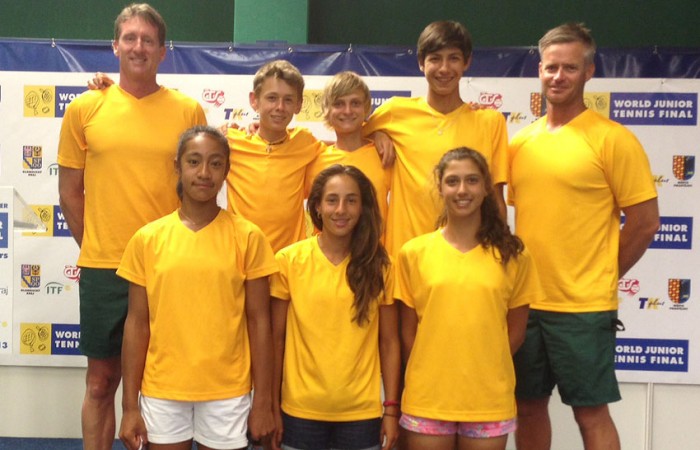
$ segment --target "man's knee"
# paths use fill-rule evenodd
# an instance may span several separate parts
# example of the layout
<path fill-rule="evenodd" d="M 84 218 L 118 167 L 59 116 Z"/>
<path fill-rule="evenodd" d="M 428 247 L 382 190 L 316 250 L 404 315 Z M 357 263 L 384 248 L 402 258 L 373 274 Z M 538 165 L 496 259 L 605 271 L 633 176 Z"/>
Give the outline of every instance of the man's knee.
<path fill-rule="evenodd" d="M 89 397 L 96 400 L 107 400 L 111 401 L 113 399 L 120 382 L 121 374 L 119 358 L 114 358 L 106 360 L 89 360 L 86 378 L 86 392 Z"/>
<path fill-rule="evenodd" d="M 517 398 L 517 412 L 519 418 L 525 418 L 541 416 L 548 414 L 549 397 L 542 397 L 544 398 L 526 399 Z"/>
<path fill-rule="evenodd" d="M 609 409 L 607 403 L 602 405 L 581 407 L 573 407 L 574 418 L 581 429 L 592 429 L 607 426 L 613 423 L 612 418 L 609 413 Z"/>

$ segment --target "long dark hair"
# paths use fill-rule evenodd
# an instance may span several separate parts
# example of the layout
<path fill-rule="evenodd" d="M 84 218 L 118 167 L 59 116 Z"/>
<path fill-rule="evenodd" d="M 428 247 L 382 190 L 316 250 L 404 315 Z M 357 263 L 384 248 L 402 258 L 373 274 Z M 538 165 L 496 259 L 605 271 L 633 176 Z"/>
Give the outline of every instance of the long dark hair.
<path fill-rule="evenodd" d="M 346 271 L 346 279 L 349 286 L 354 295 L 354 301 L 353 305 L 355 312 L 353 319 L 360 326 L 367 324 L 372 303 L 378 300 L 385 290 L 384 275 L 390 264 L 388 255 L 380 240 L 382 227 L 382 221 L 376 197 L 376 192 L 370 180 L 356 167 L 336 164 L 329 167 L 319 173 L 313 181 L 307 203 L 307 209 L 314 225 L 319 230 L 323 231 L 323 222 L 317 213 L 317 209 L 322 199 L 326 184 L 330 178 L 339 175 L 348 176 L 356 182 L 360 191 L 362 209 L 360 217 L 352 232 L 350 247 L 350 259 Z"/>
<path fill-rule="evenodd" d="M 481 153 L 466 147 L 459 147 L 446 152 L 435 167 L 434 172 L 435 180 L 439 188 L 448 164 L 453 161 L 470 160 L 476 165 L 483 178 L 487 194 L 481 205 L 481 223 L 477 232 L 477 239 L 481 246 L 485 248 L 491 247 L 495 256 L 500 258 L 502 264 L 506 265 L 511 258 L 516 258 L 523 251 L 524 246 L 520 238 L 512 234 L 499 212 L 492 181 L 486 160 Z M 436 227 L 444 226 L 447 222 L 446 210 L 444 207 L 437 221 Z"/>

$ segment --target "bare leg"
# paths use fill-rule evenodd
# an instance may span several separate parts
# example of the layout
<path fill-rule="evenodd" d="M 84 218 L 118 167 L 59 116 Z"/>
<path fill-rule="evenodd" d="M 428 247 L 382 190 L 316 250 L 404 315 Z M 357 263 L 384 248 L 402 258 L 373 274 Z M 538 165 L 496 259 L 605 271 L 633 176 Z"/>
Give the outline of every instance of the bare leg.
<path fill-rule="evenodd" d="M 507 435 L 501 436 L 490 438 L 472 438 L 460 436 L 458 438 L 458 450 L 505 450 L 507 441 Z"/>
<path fill-rule="evenodd" d="M 549 396 L 544 398 L 523 400 L 519 398 L 517 402 L 518 410 L 518 426 L 515 435 L 516 448 L 519 450 L 549 450 L 551 446 L 551 437 L 552 435 L 551 424 L 548 412 Z"/>
<path fill-rule="evenodd" d="M 86 391 L 82 408 L 82 422 L 83 444 L 85 450 L 111 450 L 115 436 L 115 394 L 121 380 L 121 371 L 120 356 L 104 359 L 88 358 L 88 365 L 86 377 Z"/>
<path fill-rule="evenodd" d="M 584 444 L 585 450 L 620 450 L 621 446 L 618 433 L 609 412 L 608 404 L 589 407 L 573 407 L 575 419 L 580 429 Z"/>
<path fill-rule="evenodd" d="M 148 450 L 192 450 L 192 442 L 191 438 L 190 440 L 178 443 L 168 444 L 158 444 L 148 443 Z"/>
<path fill-rule="evenodd" d="M 405 435 L 404 443 L 405 445 L 404 450 L 455 450 L 457 444 L 456 435 L 438 436 L 422 434 L 402 429 L 401 433 Z"/>

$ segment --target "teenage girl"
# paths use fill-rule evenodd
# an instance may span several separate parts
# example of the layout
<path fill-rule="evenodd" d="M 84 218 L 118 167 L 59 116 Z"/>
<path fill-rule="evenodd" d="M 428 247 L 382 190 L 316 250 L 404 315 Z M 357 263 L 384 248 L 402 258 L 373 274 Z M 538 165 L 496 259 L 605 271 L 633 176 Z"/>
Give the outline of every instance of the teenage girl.
<path fill-rule="evenodd" d="M 278 269 L 269 243 L 255 225 L 217 206 L 216 197 L 229 171 L 229 148 L 226 140 L 215 128 L 199 126 L 182 133 L 174 166 L 179 176 L 178 190 L 182 206 L 174 212 L 141 228 L 129 242 L 117 273 L 130 281 L 128 314 L 126 319 L 122 353 L 123 381 L 123 416 L 119 436 L 129 450 L 136 450 L 147 443 L 149 449 L 190 450 L 194 438 L 200 449 L 238 449 L 247 447 L 246 430 L 256 439 L 274 431 L 271 399 L 272 346 L 269 309 L 269 276 Z M 251 400 L 251 383 L 255 388 L 255 397 Z"/>
<path fill-rule="evenodd" d="M 524 340 L 529 304 L 542 296 L 533 262 L 519 238 L 512 235 L 500 216 L 486 161 L 479 152 L 462 147 L 446 152 L 434 170 L 438 192 L 445 205 L 436 231 L 413 239 L 402 247 L 397 265 L 396 299 L 401 300 L 401 331 L 404 359 L 407 363 L 400 424 L 405 431 L 407 449 L 456 449 L 505 450 L 507 434 L 516 428 L 515 381 L 512 355 Z"/>
<path fill-rule="evenodd" d="M 398 310 L 392 299 L 393 285 L 389 258 L 380 241 L 381 221 L 374 188 L 368 178 L 354 166 L 333 165 L 319 173 L 311 186 L 307 207 L 318 235 L 292 245 L 276 253 L 281 271 L 271 279 L 273 335 L 275 353 L 274 400 L 277 428 L 274 448 L 291 449 L 391 449 L 398 437 L 400 358 L 400 344 L 398 334 Z M 381 400 L 382 380 L 386 401 Z"/>

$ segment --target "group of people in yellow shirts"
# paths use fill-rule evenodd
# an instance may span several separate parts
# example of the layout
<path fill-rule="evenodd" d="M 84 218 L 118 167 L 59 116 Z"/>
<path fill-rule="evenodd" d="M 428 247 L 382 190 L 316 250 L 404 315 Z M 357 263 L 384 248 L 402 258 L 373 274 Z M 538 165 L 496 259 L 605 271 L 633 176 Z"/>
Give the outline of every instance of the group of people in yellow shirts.
<path fill-rule="evenodd" d="M 418 39 L 418 63 L 429 85 L 426 97 L 390 99 L 370 116 L 370 89 L 356 73 L 341 72 L 330 79 L 323 94 L 324 121 L 337 133 L 334 145 L 319 142 L 306 128 L 288 126 L 302 106 L 304 79 L 291 63 L 279 60 L 263 65 L 255 75 L 249 101 L 260 117 L 256 133 L 229 128 L 225 136 L 205 123 L 200 107 L 181 97 L 176 101 L 159 97 L 181 95 L 153 83 L 165 50 L 156 11 L 143 3 L 125 8 L 115 24 L 115 53 L 120 59 L 120 84 L 84 94 L 68 106 L 59 147 L 61 205 L 81 250 L 81 347 L 88 358 L 88 389 L 82 415 L 85 442 L 114 434 L 114 424 L 91 421 L 90 412 L 113 410 L 114 382 L 123 379 L 123 416 L 119 434 L 128 449 L 189 449 L 193 440 L 203 449 L 245 448 L 249 437 L 275 449 L 462 449 L 505 449 L 508 434 L 517 430 L 516 381 L 513 356 L 525 340 L 530 305 L 547 300 L 529 250 L 507 226 L 503 188 L 509 177 L 509 154 L 505 118 L 497 110 L 475 109 L 461 100 L 458 83 L 471 62 L 471 38 L 463 25 L 452 21 L 431 22 Z M 165 148 L 134 154 L 129 150 L 145 146 L 128 140 L 145 136 Z M 95 310 L 108 287 L 120 290 L 108 310 Z M 162 127 L 153 126 L 156 109 L 176 117 Z M 581 44 L 578 29 L 551 45 Z M 216 195 L 226 183 L 228 209 L 219 208 Z M 115 247 L 110 261 L 97 257 L 108 242 Z M 132 221 L 115 238 L 105 224 L 117 225 Z M 138 136 L 123 132 L 132 122 L 143 127 Z M 108 195 L 118 196 L 119 208 L 106 208 Z M 307 234 L 304 201 L 315 232 Z M 176 153 L 174 168 L 159 167 Z M 175 145 L 173 126 L 185 130 Z M 102 153 L 93 142 L 110 142 Z M 116 175 L 103 179 L 107 164 Z M 83 188 L 84 198 L 70 200 Z M 167 184 L 173 192 L 159 192 Z"/>

